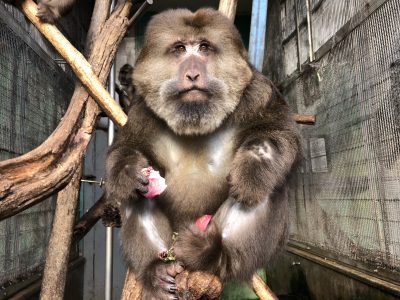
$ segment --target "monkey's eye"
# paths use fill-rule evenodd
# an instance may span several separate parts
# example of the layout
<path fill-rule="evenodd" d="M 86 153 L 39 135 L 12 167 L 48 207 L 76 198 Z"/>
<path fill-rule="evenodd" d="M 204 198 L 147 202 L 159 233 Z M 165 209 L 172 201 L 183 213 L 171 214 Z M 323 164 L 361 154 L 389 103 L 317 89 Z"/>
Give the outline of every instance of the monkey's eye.
<path fill-rule="evenodd" d="M 210 45 L 208 43 L 204 42 L 200 44 L 199 49 L 201 51 L 206 51 L 210 50 Z"/>
<path fill-rule="evenodd" d="M 176 45 L 174 50 L 179 53 L 187 52 L 186 51 L 186 49 L 184 45 L 180 44 L 179 44 L 177 45 Z"/>

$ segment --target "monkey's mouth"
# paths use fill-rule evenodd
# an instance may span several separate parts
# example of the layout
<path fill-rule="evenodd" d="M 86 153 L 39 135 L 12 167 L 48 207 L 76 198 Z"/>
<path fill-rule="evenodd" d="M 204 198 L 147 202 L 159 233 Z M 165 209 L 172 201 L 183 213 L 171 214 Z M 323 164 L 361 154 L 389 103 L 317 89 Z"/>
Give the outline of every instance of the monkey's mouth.
<path fill-rule="evenodd" d="M 190 102 L 195 101 L 204 101 L 208 99 L 210 94 L 208 90 L 196 87 L 192 87 L 194 88 L 186 89 L 179 91 L 179 98 L 184 101 Z"/>

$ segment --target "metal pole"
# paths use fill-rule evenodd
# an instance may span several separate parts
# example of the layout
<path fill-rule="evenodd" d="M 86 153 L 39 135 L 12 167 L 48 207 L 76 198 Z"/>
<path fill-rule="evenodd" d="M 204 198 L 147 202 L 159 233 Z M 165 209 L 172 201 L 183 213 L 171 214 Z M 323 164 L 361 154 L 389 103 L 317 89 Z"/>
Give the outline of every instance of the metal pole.
<path fill-rule="evenodd" d="M 312 32 L 311 13 L 311 9 L 310 0 L 306 0 L 307 18 L 307 29 L 308 33 L 309 51 L 309 58 L 310 62 L 313 62 L 314 60 L 314 50 L 312 36 L 313 36 Z"/>
<path fill-rule="evenodd" d="M 249 54 L 249 58 L 250 62 L 254 65 L 257 70 L 262 71 L 264 55 L 265 41 L 266 26 L 267 14 L 268 0 L 253 0 L 252 6 L 251 27 L 250 31 Z"/>
<path fill-rule="evenodd" d="M 129 26 L 131 26 L 143 13 L 149 6 L 153 4 L 153 0 L 147 0 L 142 3 L 142 4 L 139 8 L 131 18 L 129 21 Z"/>
<path fill-rule="evenodd" d="M 106 243 L 105 256 L 106 254 L 105 261 L 105 300 L 112 300 L 113 282 L 113 227 L 106 227 Z M 109 80 L 109 84 L 108 89 L 111 96 L 115 99 L 115 62 L 113 64 L 110 71 Z M 113 122 L 109 118 L 108 137 L 108 144 L 111 145 L 114 139 L 115 126 Z M 115 0 L 112 0 L 110 9 L 110 13 L 112 12 L 115 6 Z"/>
<path fill-rule="evenodd" d="M 302 68 L 301 65 L 301 59 L 300 44 L 300 40 L 299 23 L 299 15 L 298 0 L 295 0 L 295 15 L 296 31 L 297 49 L 298 65 L 298 69 L 301 73 Z"/>

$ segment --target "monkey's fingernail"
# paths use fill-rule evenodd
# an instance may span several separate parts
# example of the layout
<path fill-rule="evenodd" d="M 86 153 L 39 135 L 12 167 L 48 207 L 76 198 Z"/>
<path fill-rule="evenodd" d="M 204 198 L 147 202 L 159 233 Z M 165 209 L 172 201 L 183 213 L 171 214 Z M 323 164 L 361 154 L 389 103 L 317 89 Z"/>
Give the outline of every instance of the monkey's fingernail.
<path fill-rule="evenodd" d="M 175 279 L 173 278 L 169 279 L 168 278 L 168 282 L 174 284 L 176 283 Z"/>
<path fill-rule="evenodd" d="M 140 187 L 137 189 L 141 194 L 145 194 L 149 192 L 147 191 L 150 190 L 146 187 Z"/>
<path fill-rule="evenodd" d="M 170 287 L 169 290 L 171 292 L 176 292 L 177 290 L 177 288 L 175 287 Z"/>
<path fill-rule="evenodd" d="M 177 273 L 181 273 L 184 269 L 185 268 L 181 265 L 177 265 L 175 268 L 175 269 Z"/>

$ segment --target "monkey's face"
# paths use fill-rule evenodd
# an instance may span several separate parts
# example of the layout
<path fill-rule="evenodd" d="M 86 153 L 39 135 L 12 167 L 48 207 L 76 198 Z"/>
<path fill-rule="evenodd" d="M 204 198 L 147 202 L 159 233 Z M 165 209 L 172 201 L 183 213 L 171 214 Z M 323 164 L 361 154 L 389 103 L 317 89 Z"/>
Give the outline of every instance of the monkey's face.
<path fill-rule="evenodd" d="M 234 111 L 241 98 L 243 91 L 250 81 L 252 73 L 246 59 L 246 52 L 237 31 L 229 20 L 216 11 L 209 9 L 201 9 L 194 13 L 187 10 L 171 10 L 158 15 L 151 21 L 146 32 L 144 46 L 134 69 L 134 83 L 140 95 L 142 95 L 147 104 L 161 119 L 165 120 L 170 128 L 179 135 L 198 135 L 210 133 L 220 126 L 225 118 Z"/>

